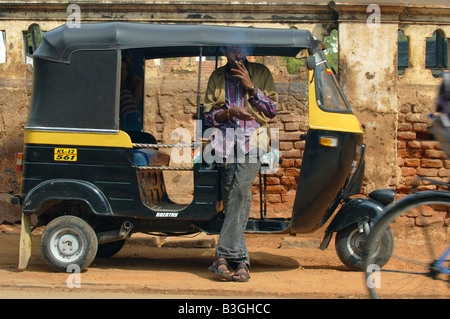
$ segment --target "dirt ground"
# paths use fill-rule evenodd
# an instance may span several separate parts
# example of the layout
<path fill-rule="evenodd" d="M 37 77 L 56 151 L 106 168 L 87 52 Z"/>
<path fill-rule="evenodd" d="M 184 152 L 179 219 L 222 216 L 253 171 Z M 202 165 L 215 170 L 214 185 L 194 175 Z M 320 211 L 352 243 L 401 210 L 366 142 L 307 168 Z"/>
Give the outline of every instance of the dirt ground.
<path fill-rule="evenodd" d="M 222 282 L 206 269 L 214 259 L 214 244 L 207 248 L 186 248 L 200 242 L 203 247 L 208 247 L 207 243 L 215 243 L 218 237 L 201 234 L 195 237 L 189 236 L 178 238 L 160 238 L 139 234 L 133 235 L 118 254 L 110 258 L 97 258 L 82 274 L 64 273 L 55 273 L 46 265 L 41 255 L 39 247 L 40 236 L 38 231 L 32 235 L 32 256 L 27 271 L 18 271 L 19 226 L 0 228 L 0 299 L 170 299 L 193 302 L 194 299 L 223 299 L 227 300 L 252 299 L 369 299 L 363 273 L 348 270 L 341 262 L 336 254 L 333 240 L 326 251 L 321 251 L 318 247 L 322 236 L 321 232 L 296 237 L 281 235 L 247 235 L 247 241 L 251 259 L 251 278 L 248 283 Z"/>
<path fill-rule="evenodd" d="M 90 267 L 75 278 L 74 274 L 52 272 L 45 263 L 40 254 L 39 245 L 40 235 L 33 235 L 32 256 L 27 270 L 21 271 L 17 270 L 18 258 L 19 235 L 18 229 L 0 233 L 0 298 L 163 298 L 361 298 L 367 298 L 363 275 L 346 269 L 339 260 L 332 244 L 325 252 L 318 249 L 319 239 L 314 237 L 290 239 L 280 235 L 247 235 L 248 245 L 251 256 L 251 280 L 246 283 L 222 282 L 206 269 L 214 259 L 214 248 L 189 248 L 175 247 L 171 248 L 155 247 L 153 237 L 141 235 L 133 236 L 118 254 L 110 258 L 97 258 Z M 214 241 L 214 236 L 200 235 L 201 240 L 210 238 Z M 80 288 L 76 288 L 77 278 Z M 194 240 L 186 237 L 185 241 Z"/>

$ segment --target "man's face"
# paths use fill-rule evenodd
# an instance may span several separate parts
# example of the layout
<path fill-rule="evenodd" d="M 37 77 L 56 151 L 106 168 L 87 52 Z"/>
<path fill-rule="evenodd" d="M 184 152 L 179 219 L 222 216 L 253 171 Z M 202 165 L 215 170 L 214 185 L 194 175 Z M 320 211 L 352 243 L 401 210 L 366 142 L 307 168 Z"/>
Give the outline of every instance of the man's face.
<path fill-rule="evenodd" d="M 240 61 L 242 64 L 246 57 L 245 51 L 243 48 L 237 47 L 227 47 L 224 52 L 229 64 L 230 63 L 233 66 Z"/>

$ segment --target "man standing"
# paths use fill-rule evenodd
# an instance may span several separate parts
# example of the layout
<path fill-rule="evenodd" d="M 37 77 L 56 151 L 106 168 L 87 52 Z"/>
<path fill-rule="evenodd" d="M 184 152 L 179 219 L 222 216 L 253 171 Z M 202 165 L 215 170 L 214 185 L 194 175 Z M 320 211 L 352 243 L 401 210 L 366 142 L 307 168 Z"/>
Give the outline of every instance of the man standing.
<path fill-rule="evenodd" d="M 206 125 L 218 128 L 221 133 L 220 138 L 215 137 L 211 142 L 216 158 L 223 158 L 223 164 L 217 164 L 220 176 L 225 217 L 216 249 L 216 260 L 208 269 L 226 280 L 243 281 L 248 281 L 250 277 L 249 272 L 250 262 L 244 232 L 248 221 L 251 203 L 251 187 L 261 165 L 258 159 L 251 156 L 258 147 L 267 151 L 268 129 L 267 118 L 274 118 L 276 114 L 277 94 L 272 76 L 268 68 L 261 64 L 247 62 L 245 48 L 233 47 L 227 47 L 224 52 L 227 59 L 227 64 L 217 69 L 212 73 L 207 85 L 204 107 Z M 229 269 L 229 265 L 236 269 L 233 276 Z"/>

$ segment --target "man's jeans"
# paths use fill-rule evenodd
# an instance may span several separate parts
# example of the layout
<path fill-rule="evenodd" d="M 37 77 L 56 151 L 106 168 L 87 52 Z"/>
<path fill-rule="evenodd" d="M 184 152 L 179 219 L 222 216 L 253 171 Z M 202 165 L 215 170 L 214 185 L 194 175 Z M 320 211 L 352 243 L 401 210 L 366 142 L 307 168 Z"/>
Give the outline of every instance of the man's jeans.
<path fill-rule="evenodd" d="M 250 264 L 244 232 L 248 221 L 252 200 L 251 187 L 259 171 L 260 165 L 259 159 L 256 163 L 249 163 L 249 156 L 245 155 L 245 163 L 218 164 L 221 184 L 222 196 L 224 203 L 224 207 L 225 217 L 216 249 L 216 257 L 222 257 L 233 263 L 238 263 L 242 262 Z"/>

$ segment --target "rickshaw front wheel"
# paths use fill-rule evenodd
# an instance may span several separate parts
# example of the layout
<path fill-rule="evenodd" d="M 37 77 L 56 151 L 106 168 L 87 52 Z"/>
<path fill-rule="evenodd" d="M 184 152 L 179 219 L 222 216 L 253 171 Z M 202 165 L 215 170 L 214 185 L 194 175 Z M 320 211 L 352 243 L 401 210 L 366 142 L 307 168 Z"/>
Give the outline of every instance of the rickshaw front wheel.
<path fill-rule="evenodd" d="M 98 245 L 97 237 L 93 229 L 87 222 L 80 218 L 75 216 L 60 216 L 51 221 L 45 228 L 42 234 L 40 246 L 42 255 L 47 264 L 54 270 L 62 272 L 67 272 L 69 266 L 78 266 L 80 271 L 84 269 L 90 265 L 96 256 Z"/>
<path fill-rule="evenodd" d="M 364 270 L 364 252 L 365 244 L 368 234 L 361 232 L 357 224 L 353 224 L 337 232 L 335 242 L 335 248 L 339 258 L 349 269 L 359 271 Z M 380 267 L 384 266 L 389 260 L 392 254 L 394 242 L 394 237 L 389 227 L 384 233 L 374 253 L 378 261 Z"/>

